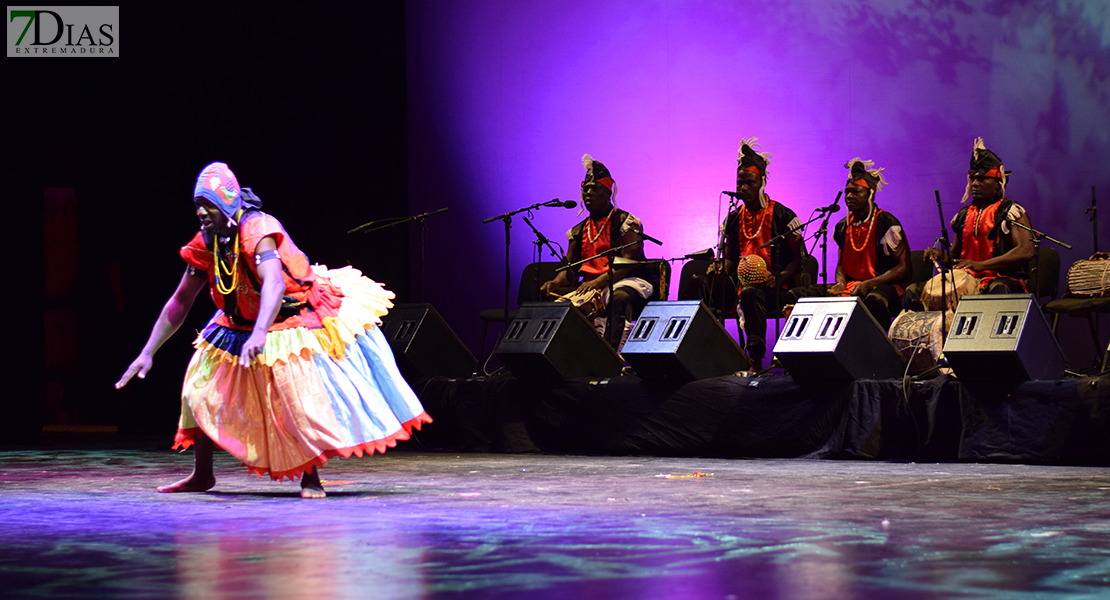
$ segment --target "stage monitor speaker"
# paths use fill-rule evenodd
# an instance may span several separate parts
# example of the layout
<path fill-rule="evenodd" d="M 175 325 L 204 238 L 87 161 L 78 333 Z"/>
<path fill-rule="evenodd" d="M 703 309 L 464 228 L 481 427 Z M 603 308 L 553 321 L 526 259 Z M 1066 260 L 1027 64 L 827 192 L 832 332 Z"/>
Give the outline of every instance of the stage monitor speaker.
<path fill-rule="evenodd" d="M 475 357 L 451 329 L 431 304 L 402 304 L 394 307 L 382 320 L 382 330 L 390 345 L 403 376 L 410 382 L 419 377 L 443 376 L 455 378 L 467 377 L 475 372 L 477 364 Z"/>
<path fill-rule="evenodd" d="M 515 318 L 508 326 L 494 353 L 501 362 L 518 380 L 551 380 L 587 377 L 602 378 L 620 375 L 624 362 L 579 311 L 569 303 L 524 303 L 518 311 Z"/>
<path fill-rule="evenodd" d="M 649 302 L 640 315 L 622 349 L 621 355 L 642 379 L 670 379 L 695 380 L 727 375 L 750 368 L 750 362 L 746 354 L 700 300 L 669 302 Z"/>
<path fill-rule="evenodd" d="M 794 378 L 800 380 L 828 379 L 845 380 L 902 378 L 905 367 L 904 360 L 860 299 L 856 297 L 814 297 L 801 299 L 795 306 L 783 329 L 774 349 L 774 355 Z"/>
<path fill-rule="evenodd" d="M 959 379 L 998 380 L 1060 380 L 1065 372 L 1063 355 L 1040 308 L 1031 294 L 965 295 L 960 300 L 944 345 L 943 354 Z"/>

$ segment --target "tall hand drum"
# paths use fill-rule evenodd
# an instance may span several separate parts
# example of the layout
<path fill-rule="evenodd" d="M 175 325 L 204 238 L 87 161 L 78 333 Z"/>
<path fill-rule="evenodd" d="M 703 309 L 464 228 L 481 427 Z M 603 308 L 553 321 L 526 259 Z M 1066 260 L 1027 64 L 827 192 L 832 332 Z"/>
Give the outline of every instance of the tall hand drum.
<path fill-rule="evenodd" d="M 922 303 L 927 311 L 936 311 L 945 310 L 954 311 L 960 297 L 966 295 L 979 293 L 979 279 L 971 275 L 968 271 L 961 269 L 951 269 L 944 284 L 944 293 L 942 297 L 942 274 L 937 274 L 925 284 L 921 297 Z M 945 295 L 948 299 L 945 303 Z"/>
<path fill-rule="evenodd" d="M 917 312 L 904 311 L 892 322 L 888 335 L 895 347 L 907 362 L 909 374 L 918 374 L 936 365 L 943 348 L 945 334 L 939 311 Z"/>

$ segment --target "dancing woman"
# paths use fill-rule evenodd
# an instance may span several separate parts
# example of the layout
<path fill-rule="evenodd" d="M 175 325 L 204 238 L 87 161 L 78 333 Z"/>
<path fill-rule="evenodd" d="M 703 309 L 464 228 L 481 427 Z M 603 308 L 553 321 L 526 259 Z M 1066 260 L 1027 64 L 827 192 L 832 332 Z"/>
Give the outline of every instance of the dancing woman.
<path fill-rule="evenodd" d="M 196 350 L 186 372 L 182 395 L 182 408 L 174 449 L 195 445 L 195 470 L 185 479 L 157 488 L 161 492 L 204 492 L 215 485 L 212 463 L 214 446 L 235 455 L 254 475 L 268 474 L 273 480 L 301 478 L 302 498 L 325 497 L 317 468 L 332 457 L 385 451 L 431 420 L 397 369 L 392 353 L 378 326 L 391 305 L 392 294 L 351 267 L 334 270 L 310 264 L 275 218 L 261 211 L 261 202 L 249 188 L 241 188 L 227 164 L 217 162 L 204 167 L 194 188 L 194 202 L 201 229 L 179 253 L 188 265 L 173 295 L 168 299 L 143 349 L 115 386 L 119 390 L 133 377 L 145 378 L 157 349 L 180 327 L 199 292 L 207 285 L 218 310 L 194 342 Z"/>

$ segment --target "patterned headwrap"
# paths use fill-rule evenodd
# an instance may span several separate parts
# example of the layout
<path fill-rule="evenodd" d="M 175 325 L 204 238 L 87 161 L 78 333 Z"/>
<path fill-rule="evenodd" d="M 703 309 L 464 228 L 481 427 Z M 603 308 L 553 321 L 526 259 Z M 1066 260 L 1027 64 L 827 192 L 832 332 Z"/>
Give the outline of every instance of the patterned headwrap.
<path fill-rule="evenodd" d="M 213 162 L 204 168 L 198 177 L 194 191 L 194 198 L 200 197 L 210 201 L 229 219 L 233 221 L 237 220 L 237 215 L 243 206 L 242 192 L 234 174 L 224 162 Z"/>
<path fill-rule="evenodd" d="M 1001 183 L 1001 193 L 1005 197 L 1005 187 L 1011 172 L 1006 170 L 1000 158 L 993 152 L 985 147 L 982 137 L 977 137 L 974 142 L 973 151 L 969 166 L 968 181 L 961 203 L 966 202 L 970 194 L 971 176 L 984 176 L 999 179 Z"/>
<path fill-rule="evenodd" d="M 737 276 L 742 286 L 763 283 L 772 280 L 772 275 L 769 271 L 763 258 L 756 254 L 748 254 L 740 257 L 737 266 Z"/>

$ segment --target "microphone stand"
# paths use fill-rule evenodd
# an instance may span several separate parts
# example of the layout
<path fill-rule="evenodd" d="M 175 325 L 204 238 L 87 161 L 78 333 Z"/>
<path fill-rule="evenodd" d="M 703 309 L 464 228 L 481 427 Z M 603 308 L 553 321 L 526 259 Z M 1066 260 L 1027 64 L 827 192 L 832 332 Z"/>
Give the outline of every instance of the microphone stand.
<path fill-rule="evenodd" d="M 543 233 L 534 226 L 526 215 L 522 219 L 529 227 L 533 232 L 537 239 L 534 241 L 536 262 L 538 263 L 542 261 L 542 253 L 541 246 L 546 246 L 552 256 L 560 261 L 559 262 L 566 263 L 566 258 L 559 247 L 558 250 Z M 539 269 L 538 267 L 533 270 L 533 288 L 532 286 L 533 297 L 537 296 L 536 292 L 539 290 Z"/>
<path fill-rule="evenodd" d="M 789 229 L 785 232 L 769 240 L 760 246 L 761 248 L 765 248 L 777 243 L 790 234 L 804 228 L 815 221 L 823 218 L 827 221 L 831 216 L 832 211 L 825 212 L 821 209 L 817 209 L 823 213 L 805 222 Z"/>
<path fill-rule="evenodd" d="M 1040 285 L 1039 276 L 1039 251 L 1041 240 L 1047 240 L 1057 244 L 1066 249 L 1071 250 L 1072 246 L 1064 242 L 1054 238 L 1034 228 L 1027 226 L 1012 219 L 1008 218 L 1006 220 L 1012 224 L 1026 230 L 1032 234 L 1034 245 L 1034 262 L 1033 273 L 1030 277 L 1030 282 L 1034 281 L 1033 274 L 1037 276 L 1036 284 L 1037 289 L 1033 291 L 1035 305 L 1040 312 L 1039 304 L 1039 291 Z M 1055 335 L 1052 338 L 1062 356 L 1063 352 Z M 1097 356 L 1097 346 L 1096 348 L 1096 358 Z M 1098 332 L 1096 328 L 1096 337 Z"/>
<path fill-rule="evenodd" d="M 949 272 L 951 268 L 951 263 L 952 257 L 950 256 L 951 246 L 943 213 L 941 201 L 938 188 L 934 191 L 941 227 L 941 237 L 937 239 L 941 244 L 941 259 L 940 263 L 941 285 L 941 297 L 943 302 L 942 313 L 942 325 L 943 333 L 947 335 L 949 328 L 948 318 L 947 314 L 948 310 L 948 300 L 946 292 L 946 286 Z"/>
<path fill-rule="evenodd" d="M 821 227 L 815 236 L 822 236 L 822 254 L 824 274 L 824 283 L 827 284 L 827 225 L 834 211 L 831 206 L 817 211 L 821 214 L 806 222 L 798 225 L 769 240 L 759 247 L 764 248 L 778 243 L 788 236 L 818 219 L 824 219 Z M 778 281 L 779 273 L 773 273 L 773 283 L 775 291 L 775 309 L 781 311 L 782 306 L 781 291 L 781 286 Z M 834 205 L 839 201 L 841 191 L 835 200 Z M 778 252 L 777 246 L 773 251 Z M 806 250 L 802 244 L 802 250 Z M 774 265 L 768 265 L 769 269 Z M 776 333 L 778 327 L 776 323 Z"/>
<path fill-rule="evenodd" d="M 822 221 L 821 226 L 815 235 L 820 238 L 820 245 L 822 252 L 822 271 L 821 276 L 822 280 L 822 284 L 827 286 L 828 280 L 827 257 L 828 224 L 833 213 L 830 211 L 825 213 L 825 217 Z"/>
<path fill-rule="evenodd" d="M 505 230 L 505 281 L 503 315 L 504 325 L 506 329 L 508 325 L 509 301 L 511 281 L 510 256 L 511 219 L 513 215 L 523 212 L 528 212 L 539 208 L 542 206 L 555 206 L 550 202 L 557 202 L 557 200 L 553 200 L 548 202 L 534 204 L 528 207 L 515 210 L 482 220 L 482 224 L 487 224 L 494 221 L 499 220 L 503 221 Z"/>
<path fill-rule="evenodd" d="M 1091 185 L 1091 206 L 1085 212 L 1091 215 L 1089 219 L 1092 223 L 1093 247 L 1092 256 L 1098 253 L 1098 232 L 1097 221 L 1096 190 L 1095 185 Z M 1101 341 L 1101 318 L 1096 315 L 1094 320 L 1095 324 L 1096 339 Z M 1104 366 L 1106 363 L 1104 356 Z"/>
<path fill-rule="evenodd" d="M 421 232 L 420 243 L 419 294 L 416 296 L 418 300 L 423 301 L 426 240 L 426 228 L 425 219 L 430 216 L 442 213 L 450 209 L 445 207 L 437 210 L 406 217 L 396 217 L 371 221 L 347 231 L 349 235 L 357 232 L 368 233 L 389 227 L 394 227 L 414 220 L 419 223 Z"/>
<path fill-rule="evenodd" d="M 820 275 L 822 280 L 822 285 L 828 286 L 827 251 L 828 224 L 833 213 L 838 211 L 840 198 L 843 194 L 843 190 L 839 190 L 831 206 L 817 209 L 817 211 L 824 213 L 824 218 L 819 229 L 814 235 L 815 243 L 819 239 L 822 252 L 822 271 Z M 812 220 L 801 226 L 805 227 Z"/>
<path fill-rule="evenodd" d="M 724 272 L 723 264 L 726 258 L 725 247 L 727 236 L 727 226 L 729 218 L 733 213 L 737 212 L 737 220 L 739 229 L 739 217 L 738 210 L 742 200 L 735 194 L 723 192 L 730 196 L 729 206 L 725 220 L 719 231 L 719 239 L 717 248 L 716 259 L 711 259 L 711 263 L 720 261 L 722 272 L 709 279 L 709 287 L 705 292 L 707 296 L 707 300 L 711 305 L 713 297 L 719 289 L 721 295 L 720 302 L 721 312 L 718 319 L 723 325 L 729 312 L 728 307 L 729 299 L 725 297 L 728 291 L 727 286 L 719 284 L 717 275 L 722 275 L 730 281 L 732 275 Z"/>
<path fill-rule="evenodd" d="M 611 248 L 588 258 L 586 258 L 574 263 L 560 267 L 556 272 L 572 269 L 592 260 L 599 257 L 607 257 L 607 277 L 608 301 L 606 304 L 606 334 L 610 335 L 612 331 L 614 313 L 609 308 L 608 304 L 612 301 L 614 284 L 613 277 L 613 266 L 614 256 L 625 249 L 642 243 L 642 239 L 637 241 Z M 636 233 L 643 235 L 640 231 Z M 612 349 L 616 351 L 617 347 Z"/>
<path fill-rule="evenodd" d="M 1093 184 L 1091 187 L 1091 206 L 1084 211 L 1091 215 L 1089 219 L 1092 223 L 1093 245 L 1093 250 L 1092 255 L 1098 252 L 1098 238 L 1097 217 L 1096 194 L 1096 189 Z"/>
<path fill-rule="evenodd" d="M 1030 278 L 1030 282 L 1036 282 L 1036 289 L 1032 290 L 1039 306 L 1039 290 L 1041 286 L 1039 268 L 1039 251 L 1042 240 L 1047 240 L 1057 244 L 1066 249 L 1072 249 L 1072 246 L 1062 241 L 1056 239 L 1034 228 L 1025 225 L 1017 221 L 1006 217 L 1008 222 L 1030 232 L 1033 238 L 1034 250 L 1034 264 Z"/>

